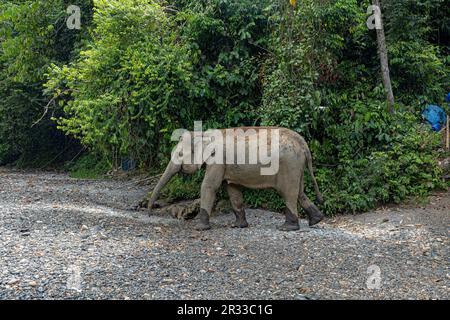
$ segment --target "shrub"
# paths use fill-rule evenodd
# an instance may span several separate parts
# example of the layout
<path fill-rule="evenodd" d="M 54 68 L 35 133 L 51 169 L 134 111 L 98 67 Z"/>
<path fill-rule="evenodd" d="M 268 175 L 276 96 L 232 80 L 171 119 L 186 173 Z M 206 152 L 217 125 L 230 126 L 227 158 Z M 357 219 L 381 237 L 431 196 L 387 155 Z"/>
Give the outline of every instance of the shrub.
<path fill-rule="evenodd" d="M 75 161 L 70 162 L 65 164 L 65 169 L 69 171 L 70 177 L 74 178 L 83 179 L 97 179 L 104 178 L 107 173 L 112 169 L 111 164 L 106 161 L 105 158 L 100 155 L 96 155 L 95 153 L 89 153 L 85 154 Z"/>
<path fill-rule="evenodd" d="M 49 165 L 48 159 L 60 162 L 71 158 L 78 147 L 77 141 L 68 138 L 56 129 L 56 125 L 50 120 L 51 114 L 59 115 L 61 109 L 51 102 L 49 97 L 44 92 L 43 85 L 46 79 L 46 73 L 50 64 L 67 63 L 86 34 L 82 32 L 69 30 L 65 27 L 65 14 L 69 1 L 58 0 L 16 1 L 2 1 L 0 3 L 0 98 L 0 164 L 15 162 L 19 165 L 32 166 Z M 89 23 L 90 0 L 83 0 L 78 3 L 84 10 L 84 23 Z M 48 108 L 46 113 L 46 104 Z"/>
<path fill-rule="evenodd" d="M 71 166 L 74 176 L 96 176 L 111 168 L 117 168 L 122 157 L 135 159 L 142 169 L 156 171 L 168 160 L 172 145 L 170 134 L 176 128 L 192 129 L 194 120 L 203 120 L 207 127 L 219 128 L 246 125 L 277 125 L 290 128 L 306 137 L 313 154 L 317 177 L 326 199 L 324 209 L 328 214 L 363 211 L 385 202 L 398 202 L 410 196 L 423 196 L 442 183 L 435 159 L 439 156 L 437 136 L 419 125 L 421 108 L 428 103 L 440 104 L 448 89 L 448 6 L 444 0 L 382 0 L 397 114 L 387 114 L 381 78 L 375 31 L 366 27 L 368 0 L 300 0 L 294 8 L 286 0 L 201 0 L 141 0 L 79 1 L 83 11 L 81 31 L 68 30 L 65 26 L 65 10 L 70 1 L 63 0 L 11 2 L 0 0 L 0 164 L 9 163 L 44 166 L 54 160 L 73 159 L 79 150 L 75 139 L 92 153 Z M 192 177 L 175 177 L 164 193 L 172 199 L 199 197 L 200 173 Z M 284 204 L 274 191 L 250 191 L 243 193 L 249 206 L 263 206 L 279 210 Z M 32 124 L 44 114 L 41 122 Z M 227 196 L 222 189 L 219 196 Z M 307 193 L 312 193 L 308 182 Z"/>

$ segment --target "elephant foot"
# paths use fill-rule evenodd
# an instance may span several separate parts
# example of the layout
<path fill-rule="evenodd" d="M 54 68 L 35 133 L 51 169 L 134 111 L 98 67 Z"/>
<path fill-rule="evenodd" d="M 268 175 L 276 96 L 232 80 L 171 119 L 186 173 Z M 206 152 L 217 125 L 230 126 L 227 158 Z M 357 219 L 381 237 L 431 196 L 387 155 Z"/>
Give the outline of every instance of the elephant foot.
<path fill-rule="evenodd" d="M 298 223 L 293 223 L 285 222 L 284 224 L 276 228 L 280 231 L 296 231 L 300 229 L 300 227 Z"/>
<path fill-rule="evenodd" d="M 200 209 L 200 213 L 198 215 L 199 219 L 199 223 L 196 225 L 195 229 L 199 231 L 202 231 L 211 229 L 211 228 L 209 220 L 209 215 L 205 209 Z"/>
<path fill-rule="evenodd" d="M 247 221 L 245 220 L 239 220 L 235 221 L 232 225 L 232 228 L 247 228 L 249 225 Z"/>
<path fill-rule="evenodd" d="M 234 214 L 235 214 L 236 220 L 232 225 L 232 228 L 246 228 L 248 227 L 248 223 L 246 219 L 245 209 L 241 209 L 239 210 L 233 210 Z"/>
<path fill-rule="evenodd" d="M 309 220 L 309 226 L 313 226 L 317 224 L 323 220 L 324 219 L 324 215 L 315 205 L 311 206 L 305 210 L 308 216 Z"/>
<path fill-rule="evenodd" d="M 280 231 L 295 231 L 300 229 L 298 217 L 298 215 L 293 213 L 289 208 L 285 208 L 285 215 L 286 219 L 284 224 L 276 228 Z"/>

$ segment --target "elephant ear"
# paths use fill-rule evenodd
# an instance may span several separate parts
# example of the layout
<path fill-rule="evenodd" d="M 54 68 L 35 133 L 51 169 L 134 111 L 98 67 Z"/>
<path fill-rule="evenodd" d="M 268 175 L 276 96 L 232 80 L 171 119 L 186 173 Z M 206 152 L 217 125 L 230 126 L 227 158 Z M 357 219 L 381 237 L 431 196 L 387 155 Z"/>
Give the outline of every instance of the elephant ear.
<path fill-rule="evenodd" d="M 194 163 L 197 164 L 202 165 L 215 155 L 214 151 L 209 154 L 205 157 L 204 156 L 205 149 L 212 141 L 211 137 L 204 136 L 202 139 L 193 143 L 193 155 Z"/>

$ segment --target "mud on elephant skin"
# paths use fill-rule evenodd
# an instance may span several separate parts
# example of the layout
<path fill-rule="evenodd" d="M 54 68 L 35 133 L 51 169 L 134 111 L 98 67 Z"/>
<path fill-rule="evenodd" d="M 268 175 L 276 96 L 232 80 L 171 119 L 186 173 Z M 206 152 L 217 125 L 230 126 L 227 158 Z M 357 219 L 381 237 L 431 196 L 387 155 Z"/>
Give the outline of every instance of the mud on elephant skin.
<path fill-rule="evenodd" d="M 195 164 L 184 162 L 193 155 L 208 148 L 212 140 L 204 139 L 199 143 L 194 143 L 194 132 L 190 132 L 188 138 L 190 149 L 190 154 L 187 158 L 181 151 L 186 144 L 186 135 L 180 140 L 170 161 L 152 193 L 150 199 L 141 204 L 150 209 L 154 208 L 159 195 L 161 191 L 174 175 L 180 172 L 191 174 L 205 166 L 205 175 L 201 187 L 200 209 L 198 215 L 199 221 L 196 230 L 205 230 L 210 229 L 210 219 L 216 198 L 216 194 L 221 185 L 225 182 L 233 211 L 236 217 L 236 221 L 232 226 L 244 228 L 248 226 L 245 215 L 242 188 L 261 189 L 274 188 L 282 197 L 286 203 L 285 215 L 287 221 L 277 229 L 284 231 L 293 231 L 299 229 L 298 211 L 298 204 L 304 209 L 308 217 L 310 226 L 317 224 L 325 217 L 315 204 L 304 194 L 304 170 L 308 169 L 318 202 L 322 203 L 322 196 L 313 172 L 311 152 L 304 138 L 294 131 L 285 128 L 271 127 L 246 127 L 242 128 L 223 129 L 223 134 L 230 129 L 233 134 L 232 141 L 237 141 L 242 138 L 241 134 L 245 131 L 244 143 L 246 160 L 251 152 L 251 141 L 266 141 L 269 146 L 272 140 L 263 140 L 260 136 L 264 134 L 266 139 L 272 130 L 276 130 L 279 138 L 277 162 L 279 166 L 277 171 L 269 176 L 261 174 L 262 170 L 267 167 L 267 163 L 263 164 L 259 161 L 255 164 L 240 164 L 236 162 L 228 165 L 224 158 L 219 162 L 210 162 L 203 158 L 203 163 Z M 221 153 L 225 158 L 226 152 Z M 222 147 L 226 149 L 225 143 Z"/>

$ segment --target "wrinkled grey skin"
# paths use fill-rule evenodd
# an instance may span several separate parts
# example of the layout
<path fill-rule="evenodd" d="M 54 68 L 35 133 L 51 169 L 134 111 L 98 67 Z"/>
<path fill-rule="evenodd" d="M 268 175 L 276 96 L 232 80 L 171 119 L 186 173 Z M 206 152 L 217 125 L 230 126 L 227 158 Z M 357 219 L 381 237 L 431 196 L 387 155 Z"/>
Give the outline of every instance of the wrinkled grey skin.
<path fill-rule="evenodd" d="M 260 169 L 265 166 L 258 164 L 203 164 L 206 168 L 205 176 L 201 186 L 201 199 L 199 221 L 196 230 L 205 230 L 210 229 L 210 217 L 215 201 L 217 191 L 225 180 L 227 189 L 236 219 L 233 227 L 244 228 L 248 226 L 243 205 L 242 187 L 257 189 L 273 188 L 282 196 L 286 204 L 285 214 L 286 222 L 277 229 L 284 231 L 299 230 L 298 203 L 305 210 L 308 216 L 310 226 L 319 223 L 324 217 L 320 210 L 310 201 L 304 192 L 304 171 L 306 164 L 311 176 L 318 202 L 322 204 L 322 197 L 313 173 L 311 154 L 306 141 L 297 133 L 285 128 L 257 127 L 246 127 L 241 130 L 254 129 L 258 135 L 260 129 L 279 129 L 279 172 L 274 175 L 260 175 Z M 203 165 L 189 164 L 176 164 L 171 160 L 156 186 L 147 205 L 149 209 L 153 207 L 162 189 L 176 173 L 181 172 L 192 174 L 200 169 Z M 248 153 L 248 143 L 246 147 Z"/>

